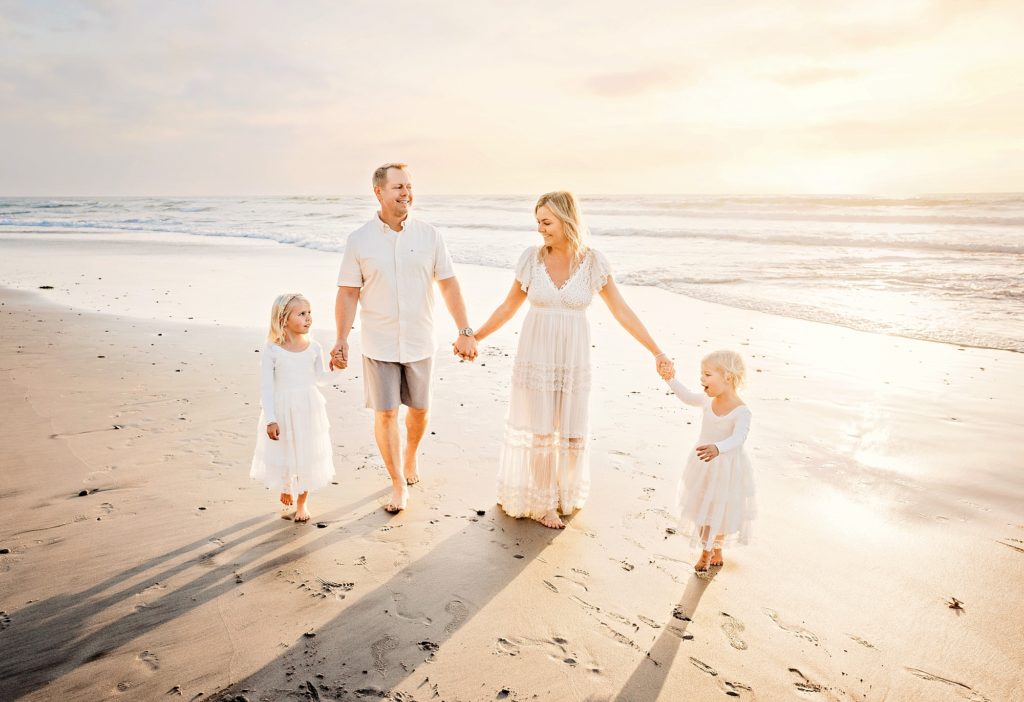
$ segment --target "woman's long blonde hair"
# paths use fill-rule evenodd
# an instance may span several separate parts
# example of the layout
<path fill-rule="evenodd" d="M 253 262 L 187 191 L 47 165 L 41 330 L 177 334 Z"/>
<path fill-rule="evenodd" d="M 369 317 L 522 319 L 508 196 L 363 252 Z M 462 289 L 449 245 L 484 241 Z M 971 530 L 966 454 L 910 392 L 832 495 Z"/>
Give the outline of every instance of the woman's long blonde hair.
<path fill-rule="evenodd" d="M 567 191 L 554 191 L 542 195 L 538 200 L 535 206 L 535 215 L 541 206 L 546 206 L 562 223 L 569 245 L 572 262 L 578 264 L 582 261 L 588 250 L 586 242 L 586 229 L 581 219 L 579 207 L 576 199 L 572 193 Z M 538 254 L 542 257 L 544 249 L 542 247 Z"/>
<path fill-rule="evenodd" d="M 294 308 L 299 304 L 304 303 L 309 307 L 309 300 L 300 293 L 287 293 L 277 296 L 272 306 L 268 338 L 270 342 L 280 345 L 287 341 L 287 333 L 285 327 L 286 320 Z"/>

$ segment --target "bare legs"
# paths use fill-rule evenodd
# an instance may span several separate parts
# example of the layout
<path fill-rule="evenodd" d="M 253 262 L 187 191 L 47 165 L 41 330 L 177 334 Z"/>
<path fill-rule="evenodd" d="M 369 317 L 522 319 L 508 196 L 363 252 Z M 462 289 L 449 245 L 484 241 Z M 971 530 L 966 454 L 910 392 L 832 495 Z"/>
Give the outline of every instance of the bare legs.
<path fill-rule="evenodd" d="M 724 534 L 717 534 L 713 542 L 713 547 L 711 551 L 703 550 L 700 557 L 694 566 L 695 572 L 705 572 L 711 567 L 722 567 L 724 563 L 722 552 L 722 546 L 724 539 Z M 702 544 L 706 544 L 710 531 L 710 527 L 706 525 L 700 529 L 700 538 Z"/>
<path fill-rule="evenodd" d="M 376 411 L 374 417 L 374 434 L 381 456 L 392 482 L 392 499 L 384 508 L 387 512 L 396 513 L 406 508 L 409 494 L 407 485 L 414 484 L 419 481 L 417 458 L 418 448 L 426 429 L 428 418 L 428 409 L 408 408 L 406 419 L 407 440 L 404 455 L 405 469 L 403 473 L 401 458 L 402 452 L 397 409 L 393 410 Z"/>
<path fill-rule="evenodd" d="M 425 432 L 428 420 L 428 409 L 408 408 L 406 418 L 407 442 L 403 458 L 404 474 L 407 485 L 413 485 L 419 481 L 417 454 L 418 447 Z"/>

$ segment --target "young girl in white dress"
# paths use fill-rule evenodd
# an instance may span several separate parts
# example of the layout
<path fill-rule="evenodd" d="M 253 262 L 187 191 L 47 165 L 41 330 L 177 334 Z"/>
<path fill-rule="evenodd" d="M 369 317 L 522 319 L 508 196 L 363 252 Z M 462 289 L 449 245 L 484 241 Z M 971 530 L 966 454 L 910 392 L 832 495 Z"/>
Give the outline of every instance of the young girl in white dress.
<path fill-rule="evenodd" d="M 742 357 L 734 351 L 721 350 L 711 353 L 702 360 L 700 380 L 703 392 L 691 392 L 669 372 L 660 373 L 683 403 L 703 408 L 701 429 L 697 446 L 687 460 L 679 487 L 678 504 L 683 532 L 691 537 L 691 545 L 701 544 L 702 552 L 694 568 L 699 573 L 724 565 L 722 546 L 727 539 L 746 544 L 749 540 L 750 522 L 756 516 L 755 491 L 752 468 L 744 447 L 751 423 L 751 412 L 736 392 L 744 381 L 745 371 Z"/>
<path fill-rule="evenodd" d="M 651 352 L 660 371 L 672 365 L 622 296 L 613 280 L 610 263 L 602 254 L 586 245 L 578 205 L 572 193 L 558 191 L 542 195 L 535 207 L 535 218 L 544 243 L 524 250 L 515 268 L 515 279 L 506 298 L 474 336 L 480 342 L 510 320 L 525 300 L 531 304 L 523 324 L 513 367 L 510 400 L 498 471 L 498 502 L 509 516 L 531 518 L 550 528 L 564 528 L 561 517 L 583 506 L 589 494 L 588 421 L 591 379 L 589 307 L 596 295 L 601 297 L 622 327 Z"/>
<path fill-rule="evenodd" d="M 308 336 L 312 321 L 310 304 L 304 296 L 292 293 L 278 296 L 273 303 L 268 340 L 261 357 L 261 411 L 250 477 L 262 482 L 271 490 L 280 493 L 280 500 L 286 507 L 295 504 L 296 512 L 284 516 L 301 524 L 310 519 L 307 500 L 309 493 L 329 484 L 334 476 L 333 454 L 324 399 L 315 385 L 333 382 L 332 373 L 325 365 L 322 346 Z"/>

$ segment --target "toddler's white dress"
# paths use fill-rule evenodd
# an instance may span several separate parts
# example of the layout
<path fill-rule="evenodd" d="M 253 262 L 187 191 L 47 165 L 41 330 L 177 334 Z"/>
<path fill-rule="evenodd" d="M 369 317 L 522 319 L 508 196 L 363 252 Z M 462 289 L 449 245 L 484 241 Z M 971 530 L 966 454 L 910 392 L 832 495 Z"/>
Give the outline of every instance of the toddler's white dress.
<path fill-rule="evenodd" d="M 606 257 L 591 248 L 563 286 L 556 287 L 539 255 L 540 247 L 531 247 L 522 253 L 514 272 L 530 305 L 522 329 L 514 361 L 508 414 L 498 470 L 498 502 L 509 516 L 541 518 L 554 510 L 567 515 L 584 504 L 589 493 L 590 476 L 587 446 L 589 393 L 591 384 L 590 349 L 590 327 L 586 312 L 596 293 L 604 287 L 612 273 Z"/>
<path fill-rule="evenodd" d="M 703 408 L 701 429 L 697 445 L 716 444 L 720 454 L 709 462 L 701 461 L 694 451 L 689 454 L 679 486 L 677 504 L 680 516 L 681 532 L 691 537 L 691 545 L 700 544 L 703 550 L 712 550 L 717 535 L 722 534 L 725 542 L 749 543 L 751 521 L 756 517 L 755 489 L 752 466 L 743 446 L 749 432 L 752 414 L 745 404 L 720 417 L 711 410 L 712 399 L 703 393 L 691 392 L 675 378 L 667 382 L 673 391 L 684 403 Z M 701 539 L 701 529 L 709 526 L 706 538 Z"/>
<path fill-rule="evenodd" d="M 294 498 L 306 491 L 314 491 L 329 484 L 334 476 L 333 455 L 325 400 L 316 385 L 336 382 L 336 378 L 325 366 L 322 347 L 312 339 L 305 351 L 293 352 L 269 342 L 261 354 L 261 412 L 257 429 L 256 447 L 249 476 L 262 482 L 274 493 L 290 493 Z M 270 440 L 265 427 L 274 421 L 279 425 L 279 440 Z"/>

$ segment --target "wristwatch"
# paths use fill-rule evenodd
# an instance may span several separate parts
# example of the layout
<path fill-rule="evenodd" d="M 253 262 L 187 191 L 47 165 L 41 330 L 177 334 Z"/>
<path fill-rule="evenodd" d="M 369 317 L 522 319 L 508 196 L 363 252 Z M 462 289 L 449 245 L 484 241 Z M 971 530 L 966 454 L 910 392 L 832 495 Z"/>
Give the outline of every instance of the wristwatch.
<path fill-rule="evenodd" d="M 459 336 L 474 337 L 474 331 L 471 327 L 467 327 L 459 330 Z"/>

